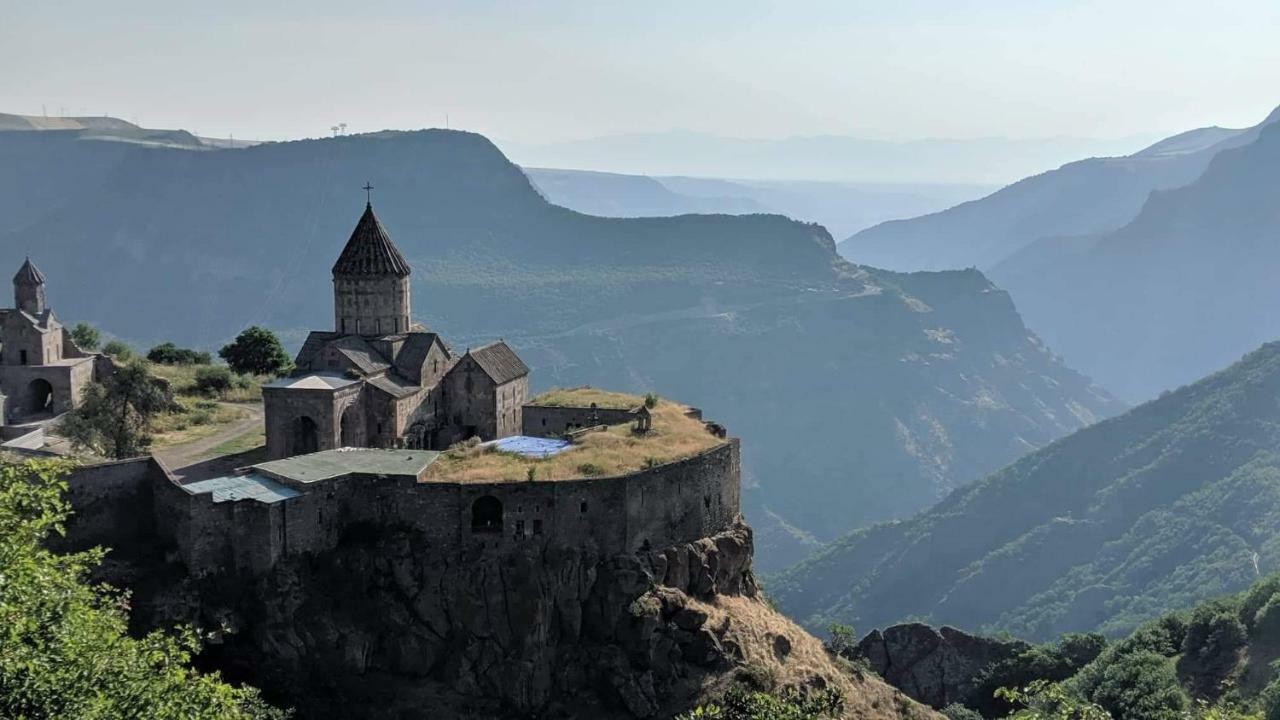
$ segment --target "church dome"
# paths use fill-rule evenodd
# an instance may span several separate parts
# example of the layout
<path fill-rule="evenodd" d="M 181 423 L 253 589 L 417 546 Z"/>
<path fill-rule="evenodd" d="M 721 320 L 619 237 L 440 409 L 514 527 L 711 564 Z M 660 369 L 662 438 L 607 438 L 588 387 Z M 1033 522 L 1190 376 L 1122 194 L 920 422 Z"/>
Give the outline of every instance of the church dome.
<path fill-rule="evenodd" d="M 358 276 L 392 276 L 403 278 L 410 276 L 410 267 L 373 212 L 371 204 L 367 204 L 364 212 L 332 270 L 333 275 Z"/>

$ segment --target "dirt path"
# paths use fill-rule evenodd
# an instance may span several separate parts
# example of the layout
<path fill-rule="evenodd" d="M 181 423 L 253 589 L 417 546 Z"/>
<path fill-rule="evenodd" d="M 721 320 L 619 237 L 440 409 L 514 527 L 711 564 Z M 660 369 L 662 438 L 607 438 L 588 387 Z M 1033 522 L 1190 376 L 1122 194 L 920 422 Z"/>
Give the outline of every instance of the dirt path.
<path fill-rule="evenodd" d="M 244 410 L 247 414 L 242 418 L 222 428 L 214 434 L 189 443 L 177 445 L 156 451 L 155 455 L 168 467 L 182 476 L 181 469 L 209 460 L 212 456 L 211 451 L 220 445 L 261 427 L 263 422 L 263 408 L 261 404 L 230 403 L 220 403 Z"/>

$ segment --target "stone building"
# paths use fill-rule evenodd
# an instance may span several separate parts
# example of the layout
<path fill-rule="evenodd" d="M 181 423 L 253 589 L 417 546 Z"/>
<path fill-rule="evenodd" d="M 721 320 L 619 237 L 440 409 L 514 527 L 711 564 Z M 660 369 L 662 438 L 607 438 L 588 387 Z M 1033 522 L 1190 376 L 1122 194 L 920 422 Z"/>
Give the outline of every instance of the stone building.
<path fill-rule="evenodd" d="M 528 397 L 528 368 L 504 342 L 496 342 L 456 355 L 437 334 L 411 320 L 410 267 L 368 204 L 332 270 L 334 290 L 334 330 L 311 332 L 296 358 L 294 375 L 263 386 L 268 457 L 278 458 L 343 447 L 438 449 L 473 436 L 489 440 L 519 433 L 522 424 L 521 409 Z"/>
<path fill-rule="evenodd" d="M 49 418 L 70 410 L 77 405 L 88 383 L 110 372 L 110 363 L 104 356 L 85 352 L 76 346 L 69 332 L 56 318 L 47 301 L 46 279 L 28 257 L 13 279 L 15 299 L 14 308 L 0 309 L 0 419 L 19 422 Z"/>

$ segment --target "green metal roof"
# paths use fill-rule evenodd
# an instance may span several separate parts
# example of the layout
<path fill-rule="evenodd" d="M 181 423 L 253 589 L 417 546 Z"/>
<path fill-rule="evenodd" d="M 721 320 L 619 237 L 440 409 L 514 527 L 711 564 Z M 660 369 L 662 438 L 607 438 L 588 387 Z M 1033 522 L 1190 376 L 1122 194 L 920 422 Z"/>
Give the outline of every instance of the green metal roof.
<path fill-rule="evenodd" d="M 435 451 L 352 448 L 342 448 L 272 461 L 253 466 L 258 470 L 269 475 L 297 482 L 307 483 L 330 479 L 352 474 L 399 476 L 418 476 L 441 454 Z"/>

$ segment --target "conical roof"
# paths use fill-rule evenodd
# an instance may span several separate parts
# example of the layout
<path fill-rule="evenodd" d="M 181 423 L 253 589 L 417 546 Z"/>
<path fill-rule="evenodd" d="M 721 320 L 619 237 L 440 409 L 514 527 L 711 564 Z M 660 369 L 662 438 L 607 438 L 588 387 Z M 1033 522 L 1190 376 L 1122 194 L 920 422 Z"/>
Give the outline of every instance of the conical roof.
<path fill-rule="evenodd" d="M 411 269 L 378 220 L 372 209 L 371 204 L 367 204 L 364 212 L 332 270 L 334 275 L 394 276 L 403 278 L 410 275 Z"/>
<path fill-rule="evenodd" d="M 28 257 L 15 276 L 13 280 L 14 284 L 31 285 L 37 285 L 44 284 L 46 280 L 42 273 L 33 265 L 29 257 Z"/>

